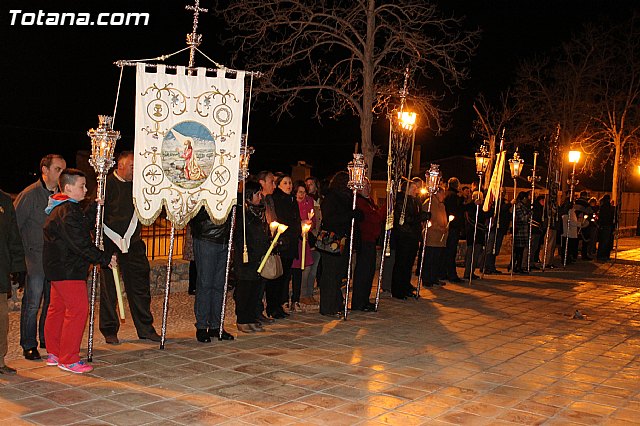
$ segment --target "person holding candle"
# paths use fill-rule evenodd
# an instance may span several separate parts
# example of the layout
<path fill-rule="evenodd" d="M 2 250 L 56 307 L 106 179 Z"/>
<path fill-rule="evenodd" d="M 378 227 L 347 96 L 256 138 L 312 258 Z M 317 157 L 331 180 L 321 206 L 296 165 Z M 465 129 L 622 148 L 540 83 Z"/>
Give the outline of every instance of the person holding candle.
<path fill-rule="evenodd" d="M 303 235 L 306 234 L 304 246 L 301 239 L 298 243 L 298 256 L 293 262 L 291 267 L 292 279 L 292 292 L 290 304 L 290 311 L 303 311 L 301 304 L 301 297 L 307 298 L 312 297 L 313 287 L 309 290 L 308 283 L 308 277 L 311 270 L 309 267 L 313 264 L 313 258 L 309 242 L 308 235 L 310 229 L 315 227 L 314 200 L 307 194 L 304 180 L 294 182 L 293 191 L 296 197 L 303 231 Z M 302 283 L 305 283 L 304 293 L 302 290 Z M 304 258 L 304 268 L 302 267 Z"/>
<path fill-rule="evenodd" d="M 115 253 L 123 282 L 133 323 L 140 339 L 160 342 L 161 338 L 153 324 L 154 319 L 151 311 L 150 266 L 146 253 L 146 246 L 142 236 L 142 224 L 138 222 L 133 202 L 134 157 L 133 151 L 123 151 L 118 155 L 116 168 L 106 179 L 104 210 L 104 245 L 107 251 Z M 112 270 L 101 270 L 100 291 L 99 328 L 107 344 L 119 344 L 118 334 L 120 327 L 120 319 L 117 312 L 117 292 Z"/>
<path fill-rule="evenodd" d="M 263 198 L 263 202 L 265 206 L 265 212 L 266 222 L 269 224 L 277 220 L 272 195 L 276 187 L 275 182 L 275 176 L 271 171 L 263 170 L 256 175 L 256 179 L 260 185 Z M 259 303 L 257 307 L 257 317 L 261 323 L 273 323 L 274 319 L 269 317 L 264 314 L 265 308 L 263 301 L 267 284 L 271 280 L 262 280 L 260 283 L 260 292 Z M 272 237 L 274 236 L 275 230 L 271 230 Z"/>
<path fill-rule="evenodd" d="M 234 292 L 235 310 L 237 319 L 236 324 L 239 331 L 246 333 L 260 332 L 264 331 L 257 314 L 261 296 L 261 283 L 263 279 L 257 272 L 260 263 L 270 245 L 270 234 L 266 220 L 261 185 L 253 181 L 246 181 L 244 191 L 245 221 L 241 213 L 242 204 L 239 203 L 236 218 L 236 225 L 234 239 L 234 268 L 237 280 Z M 243 257 L 244 251 L 244 239 L 245 235 L 248 260 L 245 264 Z"/>
<path fill-rule="evenodd" d="M 299 208 L 292 192 L 293 184 L 290 175 L 279 173 L 276 177 L 276 188 L 272 195 L 273 203 L 277 220 L 280 224 L 287 225 L 287 229 L 279 238 L 278 252 L 280 256 L 283 268 L 283 275 L 276 279 L 269 281 L 266 287 L 267 306 L 266 310 L 268 315 L 276 319 L 286 318 L 289 314 L 285 312 L 282 305 L 289 300 L 289 283 L 291 276 L 291 268 L 293 261 L 298 255 L 298 239 L 301 235 L 301 226 Z"/>

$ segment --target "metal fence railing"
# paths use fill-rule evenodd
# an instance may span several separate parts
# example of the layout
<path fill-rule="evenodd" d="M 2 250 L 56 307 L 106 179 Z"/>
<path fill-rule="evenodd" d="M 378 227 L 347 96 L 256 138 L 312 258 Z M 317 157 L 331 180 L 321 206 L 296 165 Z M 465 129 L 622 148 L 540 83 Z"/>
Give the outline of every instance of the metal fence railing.
<path fill-rule="evenodd" d="M 141 235 L 146 245 L 147 255 L 150 260 L 168 258 L 170 243 L 171 222 L 167 220 L 163 213 L 151 226 L 142 226 Z M 185 229 L 175 231 L 173 255 L 173 259 L 182 259 Z"/>

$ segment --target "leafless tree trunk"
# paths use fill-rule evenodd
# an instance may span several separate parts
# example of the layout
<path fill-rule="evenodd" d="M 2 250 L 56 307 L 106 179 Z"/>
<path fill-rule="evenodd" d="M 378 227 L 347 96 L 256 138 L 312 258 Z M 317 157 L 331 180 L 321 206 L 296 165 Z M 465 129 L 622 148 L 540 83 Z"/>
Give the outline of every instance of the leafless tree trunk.
<path fill-rule="evenodd" d="M 439 132 L 447 128 L 447 110 L 442 101 L 447 93 L 468 77 L 466 63 L 474 52 L 479 36 L 479 31 L 464 31 L 458 18 L 441 16 L 434 5 L 421 0 L 402 0 L 388 1 L 362 0 L 307 1 L 299 0 L 240 0 L 227 2 L 219 1 L 217 11 L 231 28 L 230 36 L 224 41 L 236 48 L 232 65 L 263 72 L 264 76 L 256 90 L 279 102 L 273 111 L 279 116 L 284 113 L 292 115 L 295 101 L 314 99 L 316 118 L 326 117 L 335 118 L 349 112 L 360 119 L 362 149 L 370 170 L 375 150 L 370 130 L 375 118 L 386 114 L 398 106 L 398 95 L 405 68 L 409 67 L 412 73 L 408 106 L 419 114 L 420 125 Z M 433 87 L 443 87 L 440 92 Z"/>

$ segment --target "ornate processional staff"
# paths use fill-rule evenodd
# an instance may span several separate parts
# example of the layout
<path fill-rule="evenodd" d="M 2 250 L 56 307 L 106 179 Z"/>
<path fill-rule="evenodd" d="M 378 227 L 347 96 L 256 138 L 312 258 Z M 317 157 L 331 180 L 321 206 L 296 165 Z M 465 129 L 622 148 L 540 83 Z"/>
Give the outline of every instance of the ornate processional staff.
<path fill-rule="evenodd" d="M 87 133 L 91 139 L 92 151 L 89 162 L 96 172 L 98 185 L 97 196 L 98 200 L 104 200 L 105 196 L 106 177 L 110 169 L 115 163 L 113 155 L 115 148 L 116 142 L 120 137 L 120 132 L 116 131 L 112 129 L 112 117 L 104 115 L 99 116 L 99 125 L 97 129 L 90 129 Z M 88 342 L 88 352 L 87 357 L 89 362 L 92 362 L 93 352 L 93 340 L 94 332 L 96 292 L 98 276 L 98 266 L 93 264 L 91 278 L 90 310 Z M 103 227 L 104 209 L 102 204 L 98 202 L 97 207 L 95 229 L 95 246 L 101 249 L 103 248 Z M 120 285 L 117 281 L 115 285 Z"/>
<path fill-rule="evenodd" d="M 354 239 L 355 217 L 353 213 L 355 213 L 356 207 L 357 191 L 363 189 L 366 169 L 366 165 L 363 154 L 353 153 L 353 161 L 348 164 L 349 179 L 348 186 L 353 191 L 352 213 L 350 233 L 349 254 L 346 291 L 344 306 L 344 320 L 348 320 L 349 289 L 352 282 L 352 268 L 353 246 Z"/>
<path fill-rule="evenodd" d="M 534 150 L 534 159 L 533 164 L 532 175 L 528 179 L 531 183 L 532 188 L 531 197 L 531 215 L 529 223 L 529 231 L 528 248 L 527 252 L 528 256 L 527 261 L 527 270 L 531 273 L 531 259 L 532 255 L 531 250 L 532 232 L 533 228 L 533 215 L 535 199 L 535 186 L 536 182 L 540 180 L 540 177 L 536 175 L 537 160 L 538 152 Z"/>
<path fill-rule="evenodd" d="M 500 223 L 499 218 L 501 210 L 502 200 L 502 190 L 504 179 L 504 170 L 502 170 L 499 177 L 499 187 L 498 194 L 495 201 L 494 210 L 494 216 L 490 219 L 489 230 L 489 234 L 491 231 L 491 220 L 493 220 L 496 230 L 496 235 L 493 240 L 492 249 L 492 254 L 495 256 L 499 255 L 496 253 L 497 235 L 498 231 L 500 227 Z M 504 140 L 506 128 L 503 128 L 502 131 L 500 143 L 500 152 L 498 156 L 502 155 L 506 156 L 506 152 L 502 154 L 504 147 Z"/>
<path fill-rule="evenodd" d="M 509 160 L 509 164 L 514 186 L 513 193 L 512 221 L 512 236 L 511 259 L 511 266 L 510 271 L 511 275 L 511 279 L 513 279 L 513 274 L 515 266 L 514 257 L 515 236 L 516 230 L 515 222 L 516 220 L 517 191 L 517 179 L 521 172 L 523 164 L 519 154 L 516 150 L 512 159 Z"/>
<path fill-rule="evenodd" d="M 430 194 L 428 204 L 428 212 L 430 215 L 431 211 L 432 199 L 438 191 L 441 178 L 441 173 L 437 164 L 431 164 L 430 169 L 426 172 L 425 177 L 427 180 L 427 189 Z M 416 299 L 419 299 L 422 280 L 424 261 L 426 249 L 428 230 L 430 223 L 429 220 L 425 226 L 423 233 L 422 252 L 420 260 L 419 268 L 418 281 L 417 285 L 418 291 L 416 291 Z"/>
<path fill-rule="evenodd" d="M 482 190 L 483 176 L 485 175 L 491 159 L 485 145 L 482 145 L 479 151 L 475 153 L 476 172 L 477 172 L 479 179 L 478 191 Z M 479 195 L 478 200 L 475 200 L 476 204 L 476 210 L 474 226 L 474 231 L 472 249 L 472 254 L 470 266 L 469 281 L 469 285 L 471 285 L 474 272 L 474 264 L 476 240 L 477 234 L 479 213 L 480 209 L 481 199 Z"/>
<path fill-rule="evenodd" d="M 547 193 L 544 208 L 546 213 L 542 215 L 547 218 L 542 264 L 542 272 L 545 272 L 547 264 L 550 241 L 553 241 L 553 248 L 551 252 L 555 251 L 555 246 L 556 226 L 558 206 L 557 198 L 560 185 L 560 167 L 559 148 L 558 144 L 560 132 L 560 125 L 556 125 L 556 131 L 554 139 L 551 144 L 547 172 Z"/>

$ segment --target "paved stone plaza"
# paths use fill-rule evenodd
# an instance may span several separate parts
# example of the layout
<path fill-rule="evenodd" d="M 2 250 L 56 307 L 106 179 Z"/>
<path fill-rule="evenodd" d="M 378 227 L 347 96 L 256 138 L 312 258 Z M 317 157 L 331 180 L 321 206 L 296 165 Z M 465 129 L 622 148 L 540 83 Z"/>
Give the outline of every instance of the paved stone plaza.
<path fill-rule="evenodd" d="M 0 376 L 0 420 L 5 425 L 34 424 L 196 425 L 219 424 L 287 425 L 292 424 L 329 425 L 368 424 L 418 425 L 542 424 L 623 425 L 640 424 L 640 252 L 640 238 L 625 239 L 618 264 L 581 262 L 567 268 L 524 276 L 488 276 L 469 287 L 465 284 L 421 291 L 422 299 L 403 301 L 383 297 L 378 313 L 352 313 L 347 322 L 331 320 L 315 313 L 295 314 L 257 335 L 240 334 L 234 342 L 197 343 L 194 337 L 192 298 L 185 293 L 171 294 L 167 349 L 137 340 L 131 323 L 124 324 L 119 346 L 108 346 L 97 333 L 93 374 L 75 375 L 22 358 L 18 345 L 18 313 L 11 313 L 10 352 L 6 362 L 19 370 L 17 377 Z M 159 330 L 162 297 L 154 297 L 153 306 Z M 572 319 L 577 309 L 585 319 Z M 226 329 L 237 334 L 230 322 Z"/>

